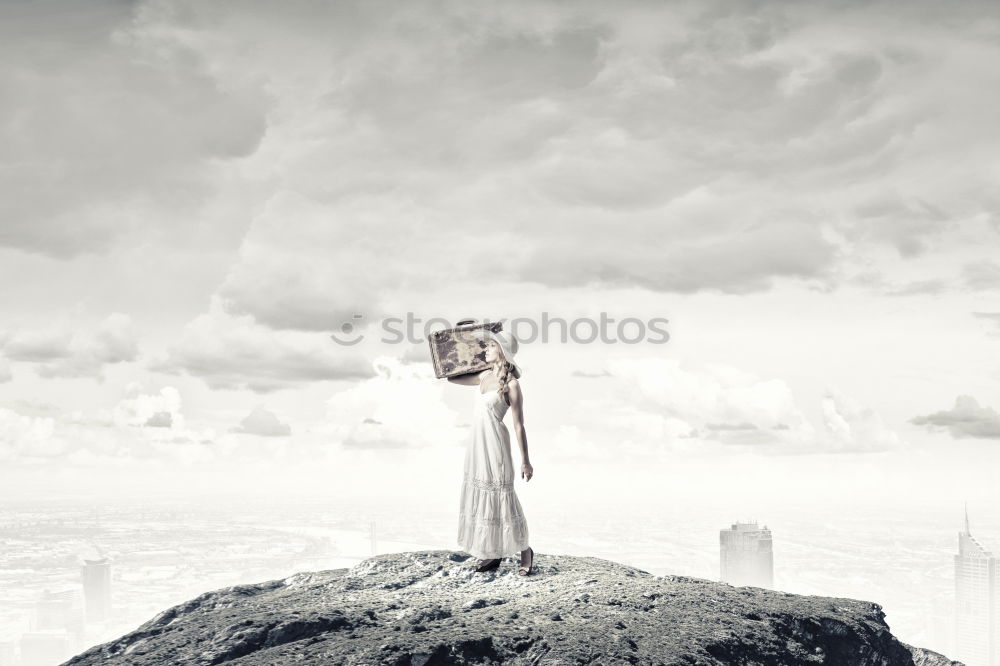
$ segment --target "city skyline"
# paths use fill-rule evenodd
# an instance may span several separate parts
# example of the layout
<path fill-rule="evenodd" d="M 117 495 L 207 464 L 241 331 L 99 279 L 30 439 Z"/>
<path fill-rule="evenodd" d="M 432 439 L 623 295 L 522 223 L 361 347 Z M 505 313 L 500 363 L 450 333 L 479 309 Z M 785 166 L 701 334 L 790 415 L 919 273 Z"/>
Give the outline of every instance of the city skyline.
<path fill-rule="evenodd" d="M 202 501 L 182 503 L 161 500 L 120 506 L 106 503 L 72 509 L 73 502 L 42 505 L 34 520 L 11 520 L 5 511 L 0 536 L 7 543 L 17 534 L 45 534 L 37 530 L 46 523 L 59 530 L 71 525 L 103 546 L 105 558 L 114 552 L 115 618 L 93 640 L 108 640 L 140 624 L 168 606 L 186 601 L 209 589 L 282 577 L 300 572 L 349 566 L 374 553 L 445 548 L 451 525 L 445 505 L 425 514 L 400 512 L 389 502 L 344 501 L 340 519 L 332 520 L 328 500 L 317 498 L 308 504 L 289 503 L 271 506 L 273 501 L 247 502 L 234 498 L 224 511 Z M 943 618 L 951 633 L 939 636 L 928 630 L 935 622 L 928 605 L 938 595 L 955 598 L 954 546 L 949 525 L 962 522 L 961 508 L 922 507 L 899 511 L 894 521 L 879 523 L 877 506 L 867 515 L 848 508 L 839 513 L 783 512 L 776 508 L 767 513 L 769 530 L 779 525 L 774 545 L 774 589 L 792 593 L 871 600 L 882 605 L 894 634 L 902 640 L 954 657 L 954 612 Z M 633 510 L 631 519 L 616 529 L 606 521 L 613 513 L 589 506 L 570 513 L 567 507 L 539 514 L 540 524 L 564 526 L 538 545 L 540 552 L 596 556 L 637 566 L 655 575 L 681 574 L 720 581 L 720 543 L 716 517 L 732 512 L 724 507 L 696 513 L 682 507 L 667 510 L 660 520 Z M 47 580 L 69 577 L 70 586 L 48 585 L 55 594 L 72 588 L 81 624 L 85 616 L 83 584 L 80 569 L 68 563 L 61 569 L 48 569 Z M 64 559 L 67 552 L 80 562 L 102 555 L 91 545 L 65 550 L 49 538 L 30 549 L 40 560 Z M 25 582 L 6 588 L 24 602 L 23 632 L 34 626 L 30 614 L 37 599 L 28 590 L 42 587 Z M 1000 535 L 1000 516 L 983 509 L 984 543 L 994 543 Z M 20 634 L 9 618 L 0 623 L 0 647 L 17 645 Z M 420 523 L 431 525 L 432 542 L 419 542 Z M 16 568 L 30 567 L 34 554 L 16 558 Z M 580 531 L 589 522 L 602 528 L 588 536 Z M 911 527 L 921 518 L 938 529 Z M 379 535 L 377 550 L 372 552 L 374 533 Z M 0 575 L 12 579 L 4 563 Z M 869 577 L 869 569 L 882 573 Z"/>

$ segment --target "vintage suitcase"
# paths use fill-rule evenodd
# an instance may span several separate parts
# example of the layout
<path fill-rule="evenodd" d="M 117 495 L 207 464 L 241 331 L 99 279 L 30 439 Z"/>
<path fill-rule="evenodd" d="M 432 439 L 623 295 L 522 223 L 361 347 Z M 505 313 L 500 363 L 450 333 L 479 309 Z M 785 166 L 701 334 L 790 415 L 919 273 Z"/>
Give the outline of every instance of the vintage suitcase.
<path fill-rule="evenodd" d="M 488 367 L 485 361 L 485 343 L 472 334 L 485 329 L 495 332 L 502 329 L 502 322 L 476 323 L 474 319 L 467 319 L 459 322 L 455 328 L 430 332 L 428 339 L 436 378 L 449 377 L 480 371 Z"/>

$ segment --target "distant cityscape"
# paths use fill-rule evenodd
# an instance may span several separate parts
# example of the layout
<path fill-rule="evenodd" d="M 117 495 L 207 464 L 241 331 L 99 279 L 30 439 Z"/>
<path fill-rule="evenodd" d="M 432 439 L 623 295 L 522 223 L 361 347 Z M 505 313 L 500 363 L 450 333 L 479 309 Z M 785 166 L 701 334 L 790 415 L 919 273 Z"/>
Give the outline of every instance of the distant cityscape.
<path fill-rule="evenodd" d="M 424 544 L 402 541 L 379 542 L 375 521 L 366 521 L 367 529 L 356 529 L 363 518 L 332 522 L 324 527 L 289 524 L 288 530 L 266 527 L 264 516 L 256 527 L 237 522 L 220 530 L 204 522 L 205 518 L 185 511 L 146 509 L 137 515 L 143 520 L 138 539 L 127 546 L 121 540 L 135 538 L 136 530 L 119 523 L 130 513 L 56 517 L 29 514 L 0 524 L 0 666 L 55 666 L 97 644 L 118 638 L 167 608 L 209 590 L 246 582 L 279 579 L 300 571 L 348 567 L 388 547 L 395 551 L 425 548 Z M 119 557 L 106 556 L 96 540 L 103 540 Z M 188 531 L 173 528 L 177 521 L 189 525 Z M 253 523 L 252 514 L 244 520 Z"/>
<path fill-rule="evenodd" d="M 944 652 L 949 658 L 963 662 L 968 666 L 1000 666 L 1000 591 L 998 577 L 1000 570 L 1000 559 L 985 548 L 972 536 L 966 507 L 964 529 L 958 533 L 958 552 L 954 555 L 955 593 L 952 621 L 942 626 L 954 627 L 953 633 L 943 629 L 938 644 L 954 646 Z M 720 530 L 720 580 L 736 586 L 751 586 L 772 589 L 774 571 L 772 534 L 765 524 L 762 528 L 754 521 L 733 523 L 730 528 Z"/>
<path fill-rule="evenodd" d="M 429 533 L 448 534 L 452 528 L 447 515 L 380 517 L 375 521 L 357 509 L 319 525 L 316 521 L 288 521 L 277 527 L 272 517 L 249 512 L 220 529 L 220 524 L 195 512 L 149 508 L 137 514 L 135 510 L 81 516 L 71 511 L 63 517 L 19 514 L 3 515 L 0 524 L 0 666 L 54 666 L 94 645 L 125 635 L 166 608 L 210 590 L 243 583 L 281 578 L 300 571 L 347 567 L 376 553 L 449 547 L 420 539 Z M 967 510 L 952 562 L 954 593 L 951 599 L 931 599 L 925 624 L 934 643 L 922 645 L 972 666 L 1000 666 L 1000 595 L 998 591 L 998 559 L 971 534 Z M 736 522 L 719 531 L 719 580 L 734 585 L 775 589 L 775 542 L 771 529 L 754 521 Z M 424 520 L 430 529 L 418 528 Z"/>

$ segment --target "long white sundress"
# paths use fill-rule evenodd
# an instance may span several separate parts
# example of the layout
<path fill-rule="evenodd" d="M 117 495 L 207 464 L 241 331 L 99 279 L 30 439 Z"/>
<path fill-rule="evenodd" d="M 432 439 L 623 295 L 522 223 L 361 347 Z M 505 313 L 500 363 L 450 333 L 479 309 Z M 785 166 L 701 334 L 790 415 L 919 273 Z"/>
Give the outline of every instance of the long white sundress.
<path fill-rule="evenodd" d="M 477 387 L 472 422 L 472 431 L 466 451 L 463 483 L 461 489 L 460 511 L 458 529 L 458 546 L 478 559 L 502 558 L 527 549 L 529 544 L 528 527 L 519 501 L 513 488 L 514 474 L 509 431 L 502 420 L 508 409 L 507 401 L 494 390 L 484 394 Z"/>

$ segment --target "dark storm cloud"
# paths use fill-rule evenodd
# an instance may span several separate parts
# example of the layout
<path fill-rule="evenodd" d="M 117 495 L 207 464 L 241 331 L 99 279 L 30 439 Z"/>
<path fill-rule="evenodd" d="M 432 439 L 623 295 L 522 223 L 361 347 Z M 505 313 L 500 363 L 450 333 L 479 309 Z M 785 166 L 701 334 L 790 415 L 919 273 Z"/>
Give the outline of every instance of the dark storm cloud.
<path fill-rule="evenodd" d="M 950 433 L 953 438 L 961 438 L 1000 439 L 1000 414 L 994 408 L 979 404 L 974 397 L 966 395 L 961 395 L 956 398 L 955 404 L 951 409 L 913 418 L 909 421 L 916 425 L 923 425 L 933 429 L 943 429 Z"/>

